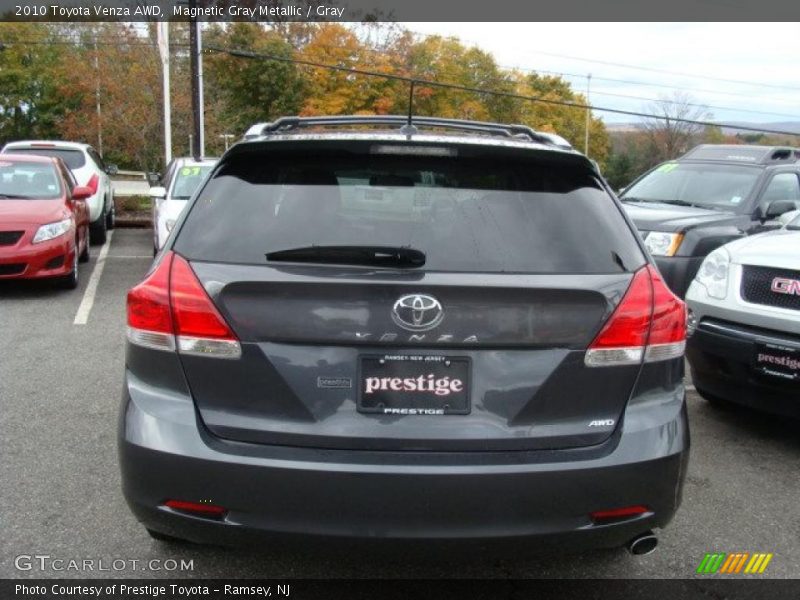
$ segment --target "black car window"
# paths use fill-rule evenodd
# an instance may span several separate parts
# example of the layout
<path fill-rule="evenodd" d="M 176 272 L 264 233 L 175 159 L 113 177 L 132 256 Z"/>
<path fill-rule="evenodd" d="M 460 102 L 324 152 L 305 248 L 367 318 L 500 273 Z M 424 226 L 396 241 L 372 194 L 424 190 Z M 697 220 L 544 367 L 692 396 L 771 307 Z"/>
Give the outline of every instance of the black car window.
<path fill-rule="evenodd" d="M 61 158 L 70 169 L 77 169 L 83 167 L 86 163 L 85 155 L 82 151 L 74 149 L 55 148 L 47 147 L 23 147 L 19 148 L 16 147 L 5 149 L 5 153 L 23 154 L 29 154 Z"/>
<path fill-rule="evenodd" d="M 265 265 L 267 253 L 313 245 L 410 246 L 426 254 L 424 270 L 449 271 L 548 273 L 607 273 L 636 269 L 645 261 L 623 216 L 588 167 L 535 161 L 399 156 L 284 154 L 279 158 L 257 155 L 229 156 L 202 190 L 177 238 L 175 250 L 192 259 Z"/>
<path fill-rule="evenodd" d="M 780 200 L 785 200 L 800 201 L 800 180 L 797 173 L 779 173 L 774 175 L 768 184 L 761 199 L 762 204 Z"/>

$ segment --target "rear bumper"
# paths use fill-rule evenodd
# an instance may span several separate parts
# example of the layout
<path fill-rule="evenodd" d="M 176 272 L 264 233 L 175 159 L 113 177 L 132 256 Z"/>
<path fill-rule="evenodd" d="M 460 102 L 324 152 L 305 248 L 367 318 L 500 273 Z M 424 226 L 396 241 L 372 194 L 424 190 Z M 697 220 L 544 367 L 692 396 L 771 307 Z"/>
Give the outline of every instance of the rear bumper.
<path fill-rule="evenodd" d="M 704 257 L 685 257 L 678 256 L 674 257 L 654 257 L 659 270 L 666 283 L 675 294 L 682 298 L 684 298 L 690 284 L 696 275 L 703 261 Z"/>
<path fill-rule="evenodd" d="M 553 452 L 543 460 L 541 452 L 433 453 L 426 454 L 319 450 L 226 442 L 210 436 L 198 421 L 191 398 L 160 394 L 128 374 L 123 401 L 119 445 L 124 495 L 136 516 L 147 528 L 199 542 L 234 545 L 271 538 L 316 536 L 342 539 L 530 541 L 538 548 L 618 547 L 642 532 L 668 524 L 679 504 L 688 456 L 689 438 L 683 389 L 655 394 L 628 407 L 622 431 L 590 453 L 592 457 L 576 459 L 577 454 L 565 450 Z M 215 521 L 179 513 L 162 506 L 169 499 L 210 502 L 230 510 L 224 520 Z M 592 511 L 643 504 L 651 509 L 647 514 L 615 524 L 594 525 L 588 515 Z"/>
<path fill-rule="evenodd" d="M 800 418 L 800 382 L 787 380 L 757 372 L 752 366 L 753 359 L 757 344 L 776 344 L 800 351 L 800 336 L 712 319 L 703 319 L 686 346 L 694 385 L 703 392 L 735 403 L 753 407 L 767 412 Z"/>
<path fill-rule="evenodd" d="M 21 244 L 12 248 L 0 248 L 0 279 L 31 279 L 63 276 L 70 273 L 77 256 L 74 239 L 74 232 L 49 241 L 36 244 Z"/>

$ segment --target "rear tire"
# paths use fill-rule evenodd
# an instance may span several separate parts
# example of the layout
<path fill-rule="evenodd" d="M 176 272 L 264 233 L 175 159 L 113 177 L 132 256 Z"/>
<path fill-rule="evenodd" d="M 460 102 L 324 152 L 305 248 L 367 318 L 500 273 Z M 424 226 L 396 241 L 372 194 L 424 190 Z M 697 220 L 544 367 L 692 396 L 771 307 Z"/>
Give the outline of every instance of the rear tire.
<path fill-rule="evenodd" d="M 173 544 L 186 544 L 191 543 L 186 540 L 176 537 L 172 536 L 153 530 L 149 528 L 145 528 L 147 532 L 152 539 L 162 542 Z"/>
<path fill-rule="evenodd" d="M 719 409 L 723 409 L 727 408 L 731 405 L 728 401 L 713 395 L 699 388 L 695 387 L 698 394 L 700 396 L 708 403 L 713 407 Z"/>
<path fill-rule="evenodd" d="M 88 262 L 90 258 L 90 252 L 91 236 L 87 227 L 85 245 L 84 249 L 79 256 L 79 262 L 84 263 Z"/>
<path fill-rule="evenodd" d="M 113 230 L 115 227 L 115 206 L 113 198 L 110 205 L 110 209 L 107 215 L 106 220 L 106 226 L 107 230 Z"/>
<path fill-rule="evenodd" d="M 107 219 L 106 215 L 101 215 L 98 219 L 91 224 L 91 239 L 93 244 L 100 245 L 104 244 L 107 239 Z"/>
<path fill-rule="evenodd" d="M 59 279 L 59 283 L 62 288 L 70 290 L 73 290 L 77 288 L 79 283 L 78 260 L 77 255 L 73 260 L 73 266 L 72 270 L 69 275 L 64 276 Z"/>

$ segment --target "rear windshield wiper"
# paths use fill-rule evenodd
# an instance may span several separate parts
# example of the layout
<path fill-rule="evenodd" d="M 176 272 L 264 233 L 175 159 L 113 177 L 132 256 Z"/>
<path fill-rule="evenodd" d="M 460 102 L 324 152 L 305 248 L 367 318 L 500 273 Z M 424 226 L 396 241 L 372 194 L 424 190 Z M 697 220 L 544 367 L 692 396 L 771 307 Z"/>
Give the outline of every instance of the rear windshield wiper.
<path fill-rule="evenodd" d="M 33 197 L 31 196 L 15 194 L 6 194 L 0 193 L 0 198 L 7 199 L 30 199 Z"/>
<path fill-rule="evenodd" d="M 426 263 L 426 256 L 422 251 L 406 246 L 322 246 L 314 245 L 271 252 L 266 254 L 267 261 L 304 262 L 327 264 L 344 264 L 387 267 L 419 268 Z"/>

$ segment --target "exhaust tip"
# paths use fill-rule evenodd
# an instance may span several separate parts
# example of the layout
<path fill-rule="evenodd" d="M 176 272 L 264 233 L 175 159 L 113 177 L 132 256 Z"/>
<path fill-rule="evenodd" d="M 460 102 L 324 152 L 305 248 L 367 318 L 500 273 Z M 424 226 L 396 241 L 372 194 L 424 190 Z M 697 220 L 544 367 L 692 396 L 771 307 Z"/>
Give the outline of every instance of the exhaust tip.
<path fill-rule="evenodd" d="M 632 555 L 641 556 L 650 554 L 655 551 L 658 544 L 658 539 L 652 531 L 649 531 L 634 538 L 627 544 L 626 548 Z"/>

